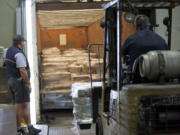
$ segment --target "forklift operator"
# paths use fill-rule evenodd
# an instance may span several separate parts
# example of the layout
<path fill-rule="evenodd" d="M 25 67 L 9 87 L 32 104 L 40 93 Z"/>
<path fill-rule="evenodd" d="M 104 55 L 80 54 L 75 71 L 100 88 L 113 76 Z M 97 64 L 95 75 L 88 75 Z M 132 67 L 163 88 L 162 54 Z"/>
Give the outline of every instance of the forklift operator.
<path fill-rule="evenodd" d="M 141 55 L 146 53 L 152 50 L 167 50 L 168 48 L 168 47 L 164 39 L 157 34 L 150 30 L 150 27 L 151 25 L 148 17 L 144 15 L 138 15 L 135 20 L 135 24 L 137 32 L 134 34 L 128 37 L 128 38 L 125 42 L 121 49 L 122 53 L 123 56 L 128 55 L 130 56 L 130 68 L 132 69 L 134 63 L 136 59 L 137 58 Z"/>

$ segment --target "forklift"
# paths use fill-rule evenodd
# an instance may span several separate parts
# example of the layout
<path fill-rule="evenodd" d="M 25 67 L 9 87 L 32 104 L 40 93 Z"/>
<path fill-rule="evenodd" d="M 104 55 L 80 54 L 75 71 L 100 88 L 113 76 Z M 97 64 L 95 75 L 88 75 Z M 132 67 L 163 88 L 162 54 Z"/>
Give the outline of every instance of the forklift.
<path fill-rule="evenodd" d="M 104 27 L 104 56 L 102 84 L 101 88 L 92 89 L 92 101 L 93 119 L 96 124 L 96 135 L 180 135 L 180 68 L 179 64 L 180 56 L 180 51 L 171 51 L 172 12 L 172 9 L 180 4 L 180 0 L 113 0 L 103 6 L 105 12 Z M 125 20 L 129 23 L 133 23 L 135 16 L 144 11 L 150 10 L 149 16 L 154 9 L 168 9 L 169 16 L 164 19 L 163 23 L 167 26 L 168 36 L 168 43 L 169 51 L 153 51 L 140 56 L 137 60 L 138 62 L 134 63 L 134 69 L 129 69 L 129 57 L 122 57 L 121 52 L 123 30 L 123 25 L 122 21 Z M 135 76 L 138 74 L 141 78 L 141 81 L 137 81 Z M 154 22 L 153 26 L 157 26 Z"/>

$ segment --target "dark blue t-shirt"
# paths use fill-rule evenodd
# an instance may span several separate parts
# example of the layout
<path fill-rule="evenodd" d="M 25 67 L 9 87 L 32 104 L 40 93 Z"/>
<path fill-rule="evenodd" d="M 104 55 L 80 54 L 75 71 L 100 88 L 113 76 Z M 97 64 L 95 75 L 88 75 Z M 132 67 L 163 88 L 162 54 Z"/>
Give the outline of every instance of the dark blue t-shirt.
<path fill-rule="evenodd" d="M 141 55 L 146 53 L 152 50 L 167 50 L 168 48 L 168 47 L 164 39 L 157 34 L 148 29 L 144 29 L 128 37 L 128 38 L 125 42 L 121 49 L 122 53 L 122 55 L 129 55 L 131 59 L 130 64 L 131 68 L 133 64 L 136 58 L 137 58 Z"/>

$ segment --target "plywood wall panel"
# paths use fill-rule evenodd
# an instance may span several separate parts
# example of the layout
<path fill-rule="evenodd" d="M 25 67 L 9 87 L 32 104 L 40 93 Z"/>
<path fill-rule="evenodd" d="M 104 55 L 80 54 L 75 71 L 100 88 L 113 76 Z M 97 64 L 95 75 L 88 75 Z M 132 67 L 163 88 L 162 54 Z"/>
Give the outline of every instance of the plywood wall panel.
<path fill-rule="evenodd" d="M 98 21 L 88 27 L 88 44 L 99 43 L 104 43 L 104 29 L 100 27 L 100 21 Z"/>
<path fill-rule="evenodd" d="M 40 35 L 41 43 L 41 47 L 37 47 L 41 49 L 52 47 L 57 47 L 61 49 L 70 48 L 87 48 L 88 43 L 89 44 L 98 43 L 104 43 L 104 28 L 103 30 L 100 26 L 100 20 L 96 22 L 87 27 L 72 28 L 64 29 L 51 29 L 41 28 Z M 126 22 L 123 16 L 123 20 L 122 39 L 122 43 L 124 43 L 124 42 L 128 37 L 136 32 L 135 26 L 132 24 Z M 62 34 L 66 34 L 67 40 L 67 45 L 65 46 L 60 46 L 59 35 Z"/>
<path fill-rule="evenodd" d="M 86 48 L 88 43 L 87 42 L 87 27 L 83 27 L 81 28 L 77 28 L 61 29 L 41 29 L 41 47 L 42 49 L 52 47 L 58 47 L 59 49 L 74 48 Z M 63 46 L 60 46 L 60 41 L 59 36 L 61 34 L 66 34 L 67 44 Z"/>
<path fill-rule="evenodd" d="M 96 43 L 104 43 L 104 28 L 103 30 L 100 26 L 100 21 L 97 21 L 97 22 L 93 24 L 88 27 L 88 42 L 89 44 Z M 124 43 L 124 42 L 128 37 L 136 32 L 136 30 L 134 24 L 130 23 L 127 23 L 124 19 L 124 14 L 123 12 L 122 23 L 123 27 L 122 28 L 122 43 Z"/>
<path fill-rule="evenodd" d="M 124 13 L 123 12 L 122 21 L 122 27 L 123 25 L 122 30 L 122 43 L 124 43 L 124 42 L 128 37 L 136 32 L 136 29 L 134 24 L 133 23 L 129 23 L 125 21 L 124 17 Z"/>

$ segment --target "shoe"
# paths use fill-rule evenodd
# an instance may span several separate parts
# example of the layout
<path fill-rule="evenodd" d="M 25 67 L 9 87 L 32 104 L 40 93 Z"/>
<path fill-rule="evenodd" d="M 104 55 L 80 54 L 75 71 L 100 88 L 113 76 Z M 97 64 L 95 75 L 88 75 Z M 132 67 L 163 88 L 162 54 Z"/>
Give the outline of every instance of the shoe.
<path fill-rule="evenodd" d="M 32 126 L 33 125 L 28 125 L 28 129 L 30 134 L 32 135 L 36 135 L 40 133 L 41 131 L 41 129 L 37 129 Z"/>
<path fill-rule="evenodd" d="M 28 130 L 28 128 L 25 124 L 25 126 L 23 126 L 19 128 L 18 127 L 17 134 L 18 135 L 31 135 Z"/>
<path fill-rule="evenodd" d="M 18 135 L 31 135 L 28 133 L 23 133 L 23 131 L 19 131 L 15 134 Z"/>
<path fill-rule="evenodd" d="M 22 132 L 17 132 L 16 135 L 23 135 Z"/>

